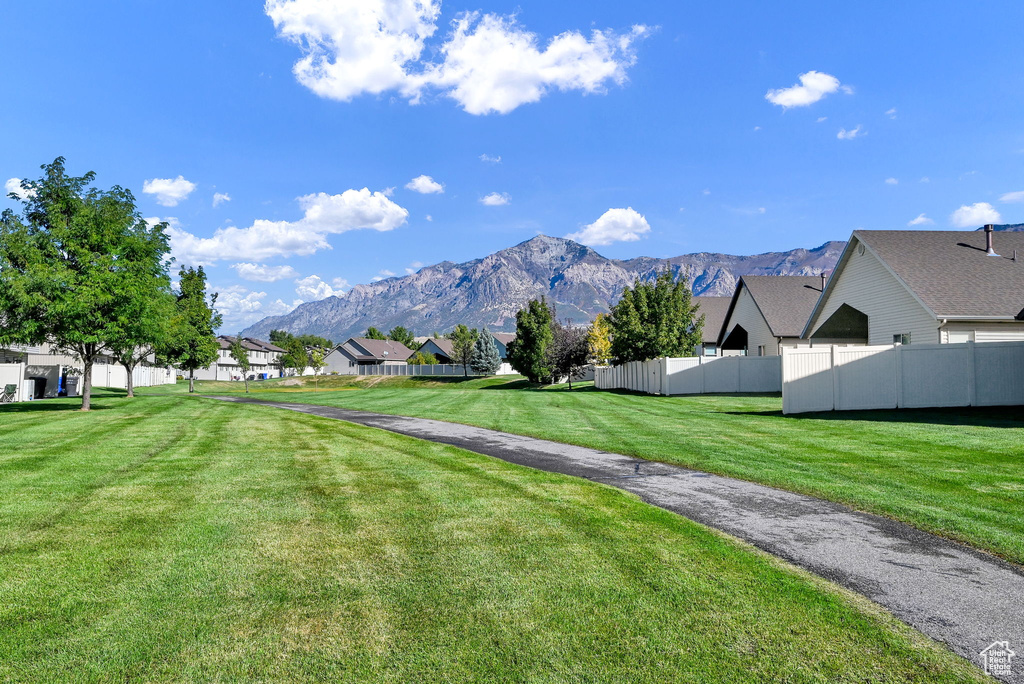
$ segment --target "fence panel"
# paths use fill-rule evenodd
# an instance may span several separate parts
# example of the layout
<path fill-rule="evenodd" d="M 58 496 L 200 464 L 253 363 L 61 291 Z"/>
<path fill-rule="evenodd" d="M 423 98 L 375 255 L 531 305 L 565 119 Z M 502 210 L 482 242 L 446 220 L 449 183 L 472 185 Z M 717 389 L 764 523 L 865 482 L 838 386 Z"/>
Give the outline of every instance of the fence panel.
<path fill-rule="evenodd" d="M 768 393 L 781 391 L 781 357 L 775 356 L 753 357 L 734 357 L 738 365 L 738 393 Z"/>
<path fill-rule="evenodd" d="M 711 357 L 703 362 L 704 380 L 704 393 L 735 393 L 740 391 L 740 362 L 749 357 L 732 356 L 734 357 Z"/>
<path fill-rule="evenodd" d="M 982 406 L 991 405 L 1009 405 L 1024 404 L 1024 344 L 1016 343 L 984 343 L 974 345 L 975 391 L 974 405 Z"/>
<path fill-rule="evenodd" d="M 833 347 L 835 370 L 835 410 L 851 410 L 877 408 L 896 408 L 898 404 L 896 355 L 891 353 L 892 347 Z"/>
<path fill-rule="evenodd" d="M 9 384 L 17 386 L 14 401 L 23 401 L 28 400 L 30 391 L 29 384 L 25 379 L 26 371 L 26 366 L 22 363 L 14 363 L 10 364 L 0 364 L 0 392 Z"/>
<path fill-rule="evenodd" d="M 834 406 L 834 384 L 832 368 L 832 352 L 830 347 L 816 347 L 812 348 L 782 348 L 782 383 L 783 413 L 796 413 L 832 410 Z"/>
<path fill-rule="evenodd" d="M 969 343 L 962 344 L 908 345 L 895 348 L 895 352 L 899 357 L 901 392 L 899 407 L 911 408 L 968 406 L 971 402 L 969 378 L 973 373 L 969 363 Z"/>

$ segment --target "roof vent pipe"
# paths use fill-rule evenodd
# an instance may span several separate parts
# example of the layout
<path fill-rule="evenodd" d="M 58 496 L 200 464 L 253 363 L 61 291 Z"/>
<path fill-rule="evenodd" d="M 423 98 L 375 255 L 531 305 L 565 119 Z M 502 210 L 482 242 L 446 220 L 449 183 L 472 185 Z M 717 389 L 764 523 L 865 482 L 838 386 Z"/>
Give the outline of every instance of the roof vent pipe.
<path fill-rule="evenodd" d="M 827 278 L 826 274 L 823 270 L 820 275 L 821 279 L 821 291 L 823 292 L 825 288 L 826 284 L 826 278 Z"/>
<path fill-rule="evenodd" d="M 986 252 L 988 256 L 1000 256 L 995 251 L 993 245 L 993 236 L 994 228 L 993 224 L 987 224 L 983 227 L 986 234 Z"/>

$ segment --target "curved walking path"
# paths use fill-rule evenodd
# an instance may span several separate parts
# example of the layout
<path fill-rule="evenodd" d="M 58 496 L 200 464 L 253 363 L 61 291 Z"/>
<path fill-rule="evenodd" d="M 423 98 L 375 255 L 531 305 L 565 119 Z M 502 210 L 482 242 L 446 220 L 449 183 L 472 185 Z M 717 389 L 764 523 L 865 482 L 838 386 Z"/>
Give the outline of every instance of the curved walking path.
<path fill-rule="evenodd" d="M 607 452 L 454 423 L 313 405 L 218 396 L 219 400 L 266 405 L 354 423 L 453 446 L 541 470 L 591 479 L 637 494 L 643 500 L 739 538 L 763 550 L 861 594 L 890 610 L 894 615 L 981 667 L 980 652 L 995 641 L 1009 641 L 1010 649 L 1019 653 L 1019 662 L 1012 662 L 1013 674 L 1001 680 L 1024 683 L 1024 573 L 1014 565 L 896 521 L 856 511 L 842 505 L 754 483 Z"/>

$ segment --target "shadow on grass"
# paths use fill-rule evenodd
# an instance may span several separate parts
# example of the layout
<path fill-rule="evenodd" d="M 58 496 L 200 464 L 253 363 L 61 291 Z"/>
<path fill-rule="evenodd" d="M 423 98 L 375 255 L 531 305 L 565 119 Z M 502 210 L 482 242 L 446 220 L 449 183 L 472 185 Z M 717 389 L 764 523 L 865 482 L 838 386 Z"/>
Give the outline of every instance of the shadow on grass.
<path fill-rule="evenodd" d="M 18 414 L 23 413 L 52 412 L 81 411 L 81 397 L 59 397 L 26 401 L 0 405 L 0 413 Z M 126 390 L 121 390 L 102 388 L 93 389 L 91 397 L 92 401 L 90 411 L 99 411 L 114 408 L 114 406 L 96 402 L 106 399 L 124 399 L 127 395 Z"/>
<path fill-rule="evenodd" d="M 900 409 L 812 412 L 796 414 L 783 414 L 781 410 L 771 411 L 728 411 L 730 415 L 786 418 L 797 420 L 859 421 L 891 423 L 909 423 L 976 426 L 1006 428 L 1024 428 L 1024 407 L 1016 406 L 1001 406 L 999 407 L 957 407 L 926 409 Z"/>

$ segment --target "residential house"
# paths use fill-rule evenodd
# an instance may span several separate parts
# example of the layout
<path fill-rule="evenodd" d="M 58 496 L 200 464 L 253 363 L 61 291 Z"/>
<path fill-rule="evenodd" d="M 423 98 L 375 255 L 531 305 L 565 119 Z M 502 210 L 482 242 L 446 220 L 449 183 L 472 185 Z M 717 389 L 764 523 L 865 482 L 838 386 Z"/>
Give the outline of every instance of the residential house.
<path fill-rule="evenodd" d="M 839 339 L 849 344 L 926 344 L 963 342 L 1024 341 L 1024 232 L 995 232 L 987 225 L 985 231 L 854 231 L 820 299 L 809 316 L 801 334 L 813 341 Z"/>
<path fill-rule="evenodd" d="M 778 356 L 783 346 L 807 346 L 807 341 L 801 337 L 804 326 L 821 293 L 825 276 L 748 276 L 742 276 L 731 300 L 717 340 L 721 355 L 735 355 Z"/>
<path fill-rule="evenodd" d="M 432 354 L 437 360 L 439 364 L 454 364 L 454 351 L 452 341 L 445 338 L 428 338 L 421 346 L 418 351 L 424 354 Z"/>
<path fill-rule="evenodd" d="M 414 352 L 401 343 L 390 340 L 377 340 L 365 338 L 351 338 L 344 343 L 339 345 L 325 357 L 325 367 L 323 372 L 327 374 L 358 374 L 360 366 L 389 365 L 405 365 Z"/>
<path fill-rule="evenodd" d="M 692 302 L 698 305 L 697 317 L 704 316 L 704 321 L 702 342 L 695 351 L 696 356 L 719 356 L 718 341 L 731 301 L 731 297 L 712 297 L 693 297 Z"/>
<path fill-rule="evenodd" d="M 268 342 L 254 338 L 242 337 L 242 346 L 248 353 L 250 368 L 248 373 L 249 379 L 277 378 L 281 375 L 279 362 L 284 350 Z M 230 348 L 237 337 L 221 335 L 216 338 L 219 347 L 217 360 L 207 368 L 195 371 L 195 379 L 229 381 L 242 379 L 243 374 L 237 362 L 231 355 Z"/>

